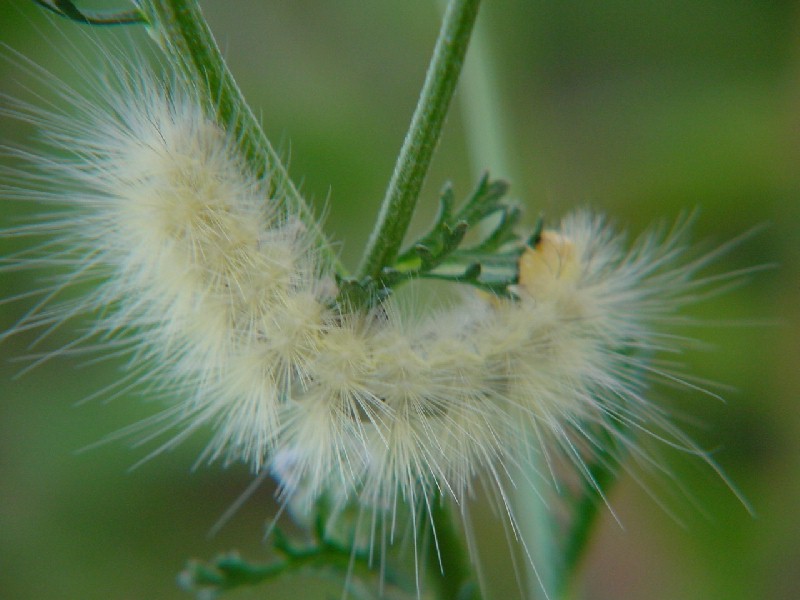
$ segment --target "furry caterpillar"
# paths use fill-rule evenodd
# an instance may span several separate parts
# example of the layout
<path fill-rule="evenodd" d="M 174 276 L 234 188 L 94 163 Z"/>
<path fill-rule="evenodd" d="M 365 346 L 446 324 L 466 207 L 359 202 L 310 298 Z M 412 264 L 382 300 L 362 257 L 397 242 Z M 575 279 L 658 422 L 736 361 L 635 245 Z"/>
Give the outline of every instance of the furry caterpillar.
<path fill-rule="evenodd" d="M 528 463 L 531 453 L 561 452 L 582 470 L 584 452 L 592 450 L 599 429 L 633 452 L 640 451 L 620 429 L 641 430 L 695 452 L 701 452 L 646 399 L 648 380 L 661 377 L 656 354 L 681 349 L 667 328 L 680 309 L 715 282 L 696 276 L 713 256 L 686 262 L 680 227 L 671 234 L 645 236 L 631 246 L 601 219 L 584 212 L 570 216 L 523 254 L 514 300 L 467 295 L 461 303 L 428 316 L 408 317 L 390 299 L 372 311 L 352 313 L 336 305 L 337 290 L 331 267 L 322 260 L 306 225 L 272 190 L 270 175 L 255 177 L 239 153 L 236 139 L 213 116 L 215 111 L 190 84 L 176 77 L 166 82 L 147 72 L 114 65 L 107 80 L 95 84 L 93 98 L 60 85 L 61 109 L 9 104 L 7 112 L 37 124 L 52 151 L 19 151 L 26 169 L 11 182 L 10 195 L 59 207 L 43 221 L 6 232 L 43 241 L 13 259 L 13 268 L 63 265 L 64 275 L 14 330 L 49 328 L 84 312 L 95 316 L 93 328 L 78 343 L 96 339 L 127 350 L 134 359 L 132 376 L 166 384 L 178 400 L 146 426 L 180 432 L 158 450 L 174 445 L 196 429 L 210 424 L 215 432 L 202 458 L 247 463 L 255 473 L 270 469 L 278 475 L 285 497 L 310 504 L 326 493 L 342 504 L 352 501 L 376 511 L 390 513 L 401 503 L 413 506 L 443 495 L 465 503 L 479 478 L 489 482 L 504 505 L 510 468 Z M 58 297 L 69 285 L 92 283 L 86 296 L 60 301 Z"/>

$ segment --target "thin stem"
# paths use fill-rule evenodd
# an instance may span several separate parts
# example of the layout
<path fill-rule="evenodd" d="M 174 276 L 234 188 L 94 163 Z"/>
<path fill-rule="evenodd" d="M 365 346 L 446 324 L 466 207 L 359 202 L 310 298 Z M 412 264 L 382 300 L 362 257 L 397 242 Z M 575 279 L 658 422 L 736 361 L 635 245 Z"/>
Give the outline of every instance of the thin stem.
<path fill-rule="evenodd" d="M 561 573 L 561 559 L 559 555 L 559 548 L 555 538 L 556 531 L 553 505 L 547 502 L 545 494 L 547 489 L 538 492 L 529 486 L 520 486 L 513 495 L 512 501 L 514 506 L 521 535 L 525 540 L 531 563 L 528 568 L 528 587 L 531 597 L 553 600 L 562 597 L 556 593 Z M 541 477 L 541 473 L 547 473 L 548 468 L 539 451 L 525 468 L 529 473 L 521 476 L 530 479 Z"/>
<path fill-rule="evenodd" d="M 471 49 L 465 64 L 461 82 L 460 106 L 465 126 L 465 130 L 473 175 L 476 177 L 488 170 L 493 178 L 508 180 L 519 186 L 519 181 L 513 177 L 520 173 L 512 159 L 509 141 L 507 120 L 502 106 L 498 84 L 490 49 L 488 20 L 477 23 L 471 44 Z"/>
<path fill-rule="evenodd" d="M 204 590 L 218 592 L 235 589 L 245 586 L 254 586 L 301 572 L 310 575 L 341 578 L 354 577 L 367 581 L 376 575 L 370 567 L 368 556 L 354 555 L 351 549 L 326 545 L 318 548 L 314 547 L 306 549 L 292 550 L 283 558 L 271 563 L 261 564 L 249 563 L 235 554 L 218 558 L 211 564 L 193 562 L 181 573 L 179 581 L 183 588 L 189 591 L 200 592 Z"/>
<path fill-rule="evenodd" d="M 284 203 L 291 212 L 295 213 L 314 234 L 318 251 L 341 275 L 345 275 L 344 270 L 313 214 L 290 179 L 287 171 L 278 154 L 269 142 L 259 122 L 251 111 L 224 60 L 196 0 L 140 0 L 139 8 L 145 16 L 154 36 L 164 48 L 167 59 L 190 79 L 197 89 L 206 92 L 210 105 L 216 106 L 218 122 L 231 129 L 234 138 L 238 140 L 243 154 L 256 176 L 269 178 L 273 200 Z"/>
<path fill-rule="evenodd" d="M 471 52 L 464 68 L 463 89 L 461 104 L 473 168 L 476 176 L 487 169 L 493 174 L 508 178 L 518 184 L 521 179 L 510 159 L 507 129 L 502 110 L 490 54 L 487 27 L 479 25 L 476 29 Z M 528 569 L 529 592 L 532 597 L 558 598 L 557 591 L 562 575 L 552 507 L 547 502 L 543 491 L 539 493 L 528 486 L 518 486 L 515 491 L 512 499 L 520 532 L 525 542 L 532 564 Z M 542 451 L 531 456 L 531 463 L 523 467 L 527 472 L 520 475 L 520 481 L 533 480 L 550 471 Z"/>
<path fill-rule="evenodd" d="M 359 278 L 371 277 L 377 280 L 383 268 L 391 264 L 397 256 L 409 224 L 435 149 L 440 136 L 447 111 L 458 79 L 481 0 L 450 0 L 442 24 L 420 97 L 382 204 L 378 220 L 365 251 L 359 271 Z"/>

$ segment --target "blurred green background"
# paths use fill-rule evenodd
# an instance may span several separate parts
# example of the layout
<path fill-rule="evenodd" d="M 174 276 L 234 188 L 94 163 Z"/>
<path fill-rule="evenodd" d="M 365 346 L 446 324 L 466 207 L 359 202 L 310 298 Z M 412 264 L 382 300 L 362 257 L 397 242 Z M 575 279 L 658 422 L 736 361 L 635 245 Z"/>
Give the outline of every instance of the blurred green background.
<path fill-rule="evenodd" d="M 672 220 L 684 210 L 698 208 L 694 238 L 720 244 L 762 223 L 767 228 L 725 256 L 720 271 L 769 264 L 775 267 L 753 276 L 748 284 L 698 308 L 698 315 L 730 324 L 702 331 L 710 349 L 684 357 L 694 373 L 725 385 L 726 404 L 681 390 L 674 398 L 675 412 L 692 416 L 688 430 L 715 458 L 755 508 L 753 518 L 710 470 L 666 450 L 662 451 L 698 506 L 665 493 L 664 500 L 678 522 L 627 475 L 610 497 L 622 528 L 605 511 L 582 574 L 586 599 L 800 599 L 800 262 L 800 3 L 776 0 L 591 0 L 486 0 L 480 17 L 488 35 L 516 179 L 511 191 L 530 207 L 529 221 L 540 211 L 553 220 L 577 206 L 591 206 L 638 233 L 654 220 Z M 75 404 L 120 375 L 117 364 L 85 365 L 81 359 L 55 359 L 16 379 L 33 336 L 19 334 L 0 345 L 0 599 L 186 599 L 173 582 L 187 557 L 207 558 L 233 547 L 254 558 L 261 557 L 264 524 L 275 511 L 269 486 L 262 487 L 213 540 L 207 531 L 251 481 L 244 467 L 190 469 L 203 444 L 202 435 L 130 472 L 129 468 L 149 451 L 116 441 L 86 452 L 77 451 L 158 409 L 158 401 L 129 397 Z M 358 260 L 412 110 L 439 22 L 434 0 L 375 1 L 335 0 L 239 0 L 202 3 L 235 75 L 272 139 L 291 156 L 291 173 L 318 207 L 349 266 Z M 25 0 L 0 2 L 0 55 L 0 91 L 31 100 L 37 88 L 14 51 L 60 74 L 73 45 L 92 55 L 85 28 L 50 18 Z M 433 212 L 435 192 L 449 178 L 463 194 L 473 183 L 463 122 L 456 103 L 426 186 L 424 215 Z M 480 533 L 487 574 L 498 599 L 519 597 L 503 556 L 505 544 L 499 525 L 487 516 Z M 231 598 L 337 598 L 339 589 L 290 580 Z M 0 296 L 9 297 L 39 286 L 29 273 L 0 272 Z M 31 126 L 0 119 L 0 144 L 13 145 L 32 136 Z M 30 301 L 0 304 L 0 329 L 7 329 L 30 308 Z M 3 228 L 18 222 L 20 207 L 3 200 L 0 216 Z M 54 348 L 72 339 L 74 332 L 58 331 L 47 344 Z M 127 31 L 136 46 L 148 43 L 141 32 Z M 2 241 L 1 253 L 13 251 L 12 242 Z"/>

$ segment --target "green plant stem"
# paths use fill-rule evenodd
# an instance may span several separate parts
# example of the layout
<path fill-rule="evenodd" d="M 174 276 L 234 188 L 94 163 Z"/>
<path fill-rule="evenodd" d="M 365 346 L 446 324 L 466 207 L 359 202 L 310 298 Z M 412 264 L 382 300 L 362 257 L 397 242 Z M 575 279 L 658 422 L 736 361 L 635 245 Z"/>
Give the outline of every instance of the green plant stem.
<path fill-rule="evenodd" d="M 205 93 L 210 105 L 216 107 L 218 120 L 239 143 L 242 153 L 256 176 L 267 177 L 271 187 L 270 191 L 274 201 L 283 202 L 288 210 L 297 215 L 314 235 L 318 251 L 340 275 L 347 275 L 312 212 L 289 177 L 288 173 L 279 156 L 268 140 L 259 122 L 251 111 L 224 60 L 196 0 L 139 0 L 139 8 L 147 20 L 152 34 L 162 46 L 169 61 L 189 78 L 193 86 Z"/>
<path fill-rule="evenodd" d="M 431 501 L 430 520 L 436 534 L 431 536 L 427 556 L 429 579 L 437 588 L 436 600 L 481 600 L 480 587 L 475 579 L 471 565 L 463 543 L 456 530 L 448 503 L 442 503 L 438 498 Z"/>
<path fill-rule="evenodd" d="M 520 172 L 511 158 L 507 120 L 502 105 L 499 87 L 490 50 L 489 31 L 488 21 L 484 20 L 476 24 L 471 44 L 471 48 L 464 66 L 461 83 L 460 105 L 473 175 L 476 177 L 488 170 L 494 179 L 503 179 L 519 186 L 519 180 L 514 178 Z"/>
<path fill-rule="evenodd" d="M 439 139 L 452 96 L 458 80 L 481 0 L 451 0 L 446 11 L 421 93 L 380 210 L 378 220 L 370 238 L 359 268 L 358 277 L 378 279 L 383 268 L 392 264 L 398 253 L 409 224 L 436 146 Z"/>
<path fill-rule="evenodd" d="M 531 563 L 527 565 L 528 571 L 528 589 L 531 598 L 537 598 L 555 600 L 562 597 L 556 593 L 562 576 L 560 549 L 556 541 L 556 524 L 553 517 L 556 512 L 552 504 L 547 502 L 546 493 L 550 490 L 547 486 L 538 492 L 529 485 L 520 485 L 513 493 L 512 500 L 520 533 L 525 542 Z M 527 471 L 521 478 L 535 479 L 543 477 L 542 473 L 548 473 L 548 467 L 539 451 L 536 457 L 532 458 L 529 463 L 521 467 Z"/>
<path fill-rule="evenodd" d="M 326 547 L 321 549 L 314 548 L 293 551 L 289 558 L 266 564 L 249 564 L 237 556 L 221 557 L 212 564 L 192 563 L 181 576 L 180 581 L 184 588 L 191 591 L 199 591 L 207 588 L 218 592 L 239 588 L 243 586 L 254 586 L 300 572 L 322 577 L 327 576 L 344 577 L 351 576 L 367 580 L 375 575 L 364 557 L 354 560 L 351 549 L 343 549 Z"/>
<path fill-rule="evenodd" d="M 479 24 L 476 30 L 471 51 L 464 68 L 463 91 L 461 105 L 470 152 L 471 162 L 476 176 L 486 169 L 517 184 L 520 180 L 510 158 L 508 137 L 489 48 L 488 28 Z M 555 525 L 552 506 L 545 499 L 545 489 L 538 493 L 528 485 L 519 485 L 512 496 L 518 525 L 532 563 L 527 566 L 530 597 L 548 597 L 553 600 L 559 597 L 556 592 L 562 578 L 561 559 L 555 537 Z M 526 471 L 518 476 L 521 481 L 535 480 L 550 471 L 542 451 L 531 457 L 531 463 L 520 467 Z"/>

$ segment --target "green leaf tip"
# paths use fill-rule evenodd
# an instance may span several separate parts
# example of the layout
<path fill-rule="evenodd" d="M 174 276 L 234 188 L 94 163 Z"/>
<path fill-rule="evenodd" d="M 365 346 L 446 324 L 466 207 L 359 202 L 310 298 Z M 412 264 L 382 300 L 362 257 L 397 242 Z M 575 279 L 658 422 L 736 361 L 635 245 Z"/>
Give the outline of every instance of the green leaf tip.
<path fill-rule="evenodd" d="M 429 278 L 470 284 L 500 295 L 508 295 L 508 286 L 516 283 L 517 263 L 523 247 L 514 230 L 521 218 L 521 209 L 504 201 L 509 188 L 504 180 L 492 180 L 486 172 L 481 178 L 473 192 L 456 212 L 455 208 L 455 195 L 452 187 L 449 183 L 444 186 L 439 198 L 439 210 L 433 227 L 407 250 L 401 253 L 394 265 L 383 270 L 381 281 L 386 286 L 391 287 L 411 278 Z M 478 232 L 479 240 L 464 249 L 463 245 L 466 235 L 495 214 L 499 217 L 488 233 Z M 483 278 L 483 274 L 489 274 L 489 278 Z"/>
<path fill-rule="evenodd" d="M 194 594 L 201 600 L 216 598 L 219 594 L 239 587 L 256 585 L 298 572 L 320 577 L 350 575 L 365 579 L 373 575 L 369 553 L 358 549 L 352 539 L 346 544 L 329 538 L 325 535 L 325 516 L 318 516 L 312 529 L 312 540 L 300 543 L 293 541 L 279 528 L 273 528 L 270 538 L 273 560 L 265 563 L 251 563 L 234 551 L 220 555 L 208 563 L 196 560 L 190 561 L 178 577 L 178 584 L 184 590 Z M 392 579 L 386 573 L 388 583 L 392 583 Z"/>

